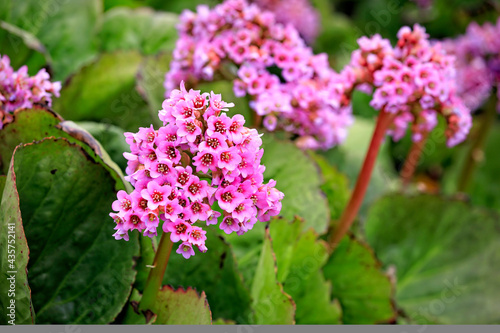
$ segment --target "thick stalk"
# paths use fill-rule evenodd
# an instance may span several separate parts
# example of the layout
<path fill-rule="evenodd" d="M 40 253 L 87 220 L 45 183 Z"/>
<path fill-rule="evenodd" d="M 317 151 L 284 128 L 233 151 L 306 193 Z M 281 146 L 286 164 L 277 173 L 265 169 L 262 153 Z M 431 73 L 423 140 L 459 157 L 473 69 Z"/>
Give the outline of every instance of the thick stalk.
<path fill-rule="evenodd" d="M 394 118 L 394 115 L 383 110 L 381 110 L 379 114 L 376 126 L 361 170 L 356 183 L 354 190 L 351 195 L 350 199 L 339 221 L 338 227 L 335 230 L 329 237 L 329 242 L 331 250 L 335 248 L 347 232 L 355 219 L 363 201 L 379 151 L 387 130 Z"/>
<path fill-rule="evenodd" d="M 163 233 L 161 237 L 153 263 L 153 267 L 149 273 L 148 277 L 142 298 L 139 304 L 139 310 L 145 312 L 153 309 L 156 301 L 157 294 L 160 290 L 165 272 L 173 245 L 172 241 L 170 239 L 170 233 Z"/>
<path fill-rule="evenodd" d="M 491 97 L 485 107 L 485 111 L 480 121 L 479 127 L 477 130 L 476 135 L 473 139 L 472 145 L 468 152 L 463 169 L 462 169 L 458 183 L 457 190 L 460 192 L 465 192 L 472 178 L 477 165 L 483 158 L 483 148 L 490 130 L 493 126 L 497 115 L 496 106 L 496 98 Z"/>
<path fill-rule="evenodd" d="M 429 132 L 424 132 L 426 133 L 422 133 L 422 137 L 420 141 L 416 142 L 413 142 L 402 169 L 400 173 L 401 180 L 404 187 L 406 187 L 411 181 L 414 175 L 419 162 L 424 147 L 427 141 L 428 136 Z"/>

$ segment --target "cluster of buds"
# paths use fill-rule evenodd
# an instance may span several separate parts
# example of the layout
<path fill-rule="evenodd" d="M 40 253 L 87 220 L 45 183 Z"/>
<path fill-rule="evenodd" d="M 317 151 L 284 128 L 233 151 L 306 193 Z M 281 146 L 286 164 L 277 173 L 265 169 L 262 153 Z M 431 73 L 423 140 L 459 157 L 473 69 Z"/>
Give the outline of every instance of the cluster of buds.
<path fill-rule="evenodd" d="M 487 23 L 481 26 L 474 22 L 469 25 L 465 34 L 455 39 L 450 39 L 443 42 L 444 47 L 449 53 L 454 54 L 456 58 L 457 78 L 457 92 L 466 104 L 471 110 L 475 110 L 482 106 L 492 93 L 492 89 L 496 87 L 498 99 L 497 109 L 500 113 L 500 89 L 498 89 L 500 81 L 500 42 L 498 37 L 500 33 L 500 18 L 495 24 Z"/>
<path fill-rule="evenodd" d="M 197 222 L 203 222 L 207 225 L 218 224 L 218 219 L 222 214 L 222 221 L 218 227 L 228 234 L 235 232 L 240 236 L 250 230 L 257 221 L 267 221 L 280 212 L 283 194 L 274 187 L 276 182 L 271 180 L 265 185 L 263 174 L 265 168 L 260 162 L 264 150 L 260 148 L 262 141 L 257 131 L 244 126 L 245 120 L 241 115 L 228 116 L 223 112 L 235 105 L 223 102 L 220 95 L 192 90 L 187 91 L 181 82 L 181 89 L 172 91 L 168 99 L 164 101 L 158 116 L 164 125 L 156 131 L 153 127 L 140 129 L 138 133 L 125 133 L 126 139 L 132 151 L 123 155 L 128 159 L 126 179 L 135 187 L 130 195 L 121 190 L 111 208 L 116 212 L 109 214 L 116 222 L 114 238 L 128 240 L 128 231 L 136 229 L 149 237 L 155 236 L 162 220 L 162 232 L 169 232 L 172 242 L 181 242 L 177 252 L 188 258 L 194 254 L 193 246 L 205 253 L 206 232 Z M 223 214 L 213 208 L 216 202 Z"/>
<path fill-rule="evenodd" d="M 389 41 L 375 34 L 372 38 L 362 37 L 358 42 L 360 48 L 353 52 L 350 64 L 341 73 L 353 88 L 358 87 L 367 87 L 375 89 L 370 105 L 377 110 L 392 113 L 395 117 L 388 133 L 395 140 L 399 140 L 405 133 L 411 123 L 412 139 L 417 142 L 437 125 L 437 115 L 443 116 L 447 123 L 446 133 L 448 146 L 456 145 L 465 139 L 470 129 L 472 122 L 470 111 L 458 96 L 455 78 L 454 57 L 445 52 L 440 43 L 431 44 L 425 31 L 421 26 L 415 25 L 412 31 L 408 26 L 400 29 L 396 46 L 392 47 Z"/>
<path fill-rule="evenodd" d="M 194 86 L 201 81 L 211 81 L 223 78 L 234 80 L 234 91 L 237 97 L 247 96 L 250 100 L 250 106 L 263 120 L 263 124 L 269 132 L 278 129 L 285 130 L 297 138 L 296 143 L 300 148 L 328 149 L 342 142 L 347 135 L 347 131 L 353 120 L 349 101 L 342 98 L 344 85 L 339 74 L 330 68 L 326 54 L 315 55 L 300 36 L 299 32 L 291 25 L 285 25 L 278 23 L 273 12 L 261 10 L 256 4 L 249 4 L 244 0 L 228 0 L 212 9 L 204 5 L 198 6 L 197 12 L 184 11 L 180 18 L 179 35 L 169 72 L 166 75 L 165 86 L 167 94 L 183 80 Z"/>
<path fill-rule="evenodd" d="M 0 54 L 0 130 L 6 124 L 12 121 L 12 114 L 16 109 L 23 108 L 31 108 L 33 104 L 38 103 L 50 106 L 52 102 L 51 98 L 53 94 L 58 97 L 61 86 L 60 82 L 51 82 L 50 77 L 45 69 L 41 69 L 35 76 L 31 77 L 28 74 L 28 70 L 27 66 L 22 66 L 18 71 L 14 71 L 10 64 L 10 58 L 4 54 L 3 58 Z"/>

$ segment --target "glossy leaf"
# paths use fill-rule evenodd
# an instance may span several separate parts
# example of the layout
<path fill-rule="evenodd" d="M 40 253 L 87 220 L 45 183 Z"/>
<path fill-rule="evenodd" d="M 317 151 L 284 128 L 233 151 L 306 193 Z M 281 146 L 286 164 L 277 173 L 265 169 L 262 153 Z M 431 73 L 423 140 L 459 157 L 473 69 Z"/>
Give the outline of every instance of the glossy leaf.
<path fill-rule="evenodd" d="M 419 324 L 476 324 L 499 323 L 498 315 L 500 308 L 498 301 L 500 297 L 500 281 L 497 275 L 497 269 L 500 264 L 500 219 L 497 214 L 468 205 L 462 202 L 448 200 L 435 196 L 424 196 L 406 197 L 398 195 L 390 195 L 378 201 L 370 211 L 366 225 L 367 238 L 377 254 L 386 267 L 394 266 L 397 283 L 396 302 L 412 321 Z"/>
<path fill-rule="evenodd" d="M 332 295 L 339 300 L 342 307 L 342 323 L 347 324 L 371 324 L 392 322 L 396 317 L 396 311 L 393 304 L 394 288 L 388 275 L 382 272 L 380 263 L 376 258 L 372 250 L 365 244 L 353 238 L 344 237 L 334 251 L 323 269 L 324 275 L 332 284 Z"/>
<path fill-rule="evenodd" d="M 28 277 L 32 293 L 33 304 L 37 315 L 37 323 L 65 324 L 110 323 L 121 310 L 129 295 L 136 275 L 133 258 L 139 251 L 137 238 L 133 234 L 129 242 L 117 241 L 111 236 L 113 232 L 113 222 L 108 216 L 112 202 L 116 199 L 116 191 L 120 186 L 103 165 L 103 161 L 97 157 L 92 157 L 77 145 L 69 143 L 66 139 L 47 139 L 40 142 L 26 145 L 16 151 L 14 158 L 17 186 L 19 193 L 23 224 L 30 251 L 30 260 L 28 264 Z"/>
<path fill-rule="evenodd" d="M 163 282 L 164 285 L 171 285 L 176 288 L 181 287 L 185 288 L 192 287 L 205 292 L 211 309 L 213 318 L 231 319 L 239 323 L 250 323 L 251 310 L 250 307 L 251 303 L 249 291 L 244 285 L 241 276 L 238 271 L 234 256 L 230 246 L 212 227 L 205 227 L 207 239 L 206 244 L 208 250 L 205 254 L 197 252 L 195 256 L 187 260 L 183 257 L 175 252 L 180 244 L 174 244 L 173 252 L 170 257 L 168 265 Z M 233 305 L 238 303 L 238 307 Z"/>

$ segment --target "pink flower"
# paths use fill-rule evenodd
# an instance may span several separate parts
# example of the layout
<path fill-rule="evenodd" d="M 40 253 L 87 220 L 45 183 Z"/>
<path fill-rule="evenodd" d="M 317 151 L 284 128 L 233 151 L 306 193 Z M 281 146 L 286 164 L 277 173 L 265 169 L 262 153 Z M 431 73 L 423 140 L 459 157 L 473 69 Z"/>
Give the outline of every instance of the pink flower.
<path fill-rule="evenodd" d="M 161 186 L 153 181 L 148 183 L 147 188 L 141 191 L 141 196 L 148 200 L 148 207 L 150 210 L 154 210 L 158 208 L 158 206 L 165 205 L 167 198 L 171 191 L 171 186 Z"/>
<path fill-rule="evenodd" d="M 236 169 L 241 161 L 241 157 L 235 147 L 230 147 L 232 148 L 223 149 L 220 151 L 217 164 L 219 168 L 229 170 L 227 171 L 232 171 Z"/>
<path fill-rule="evenodd" d="M 183 211 L 183 207 L 179 205 L 179 199 L 175 198 L 174 199 L 166 203 L 164 209 L 164 218 L 173 221 L 177 220 L 179 214 Z"/>
<path fill-rule="evenodd" d="M 237 222 L 230 216 L 226 216 L 228 217 L 225 217 L 219 227 L 222 230 L 227 234 L 230 234 L 235 231 L 238 231 L 240 227 L 239 226 Z"/>
<path fill-rule="evenodd" d="M 195 255 L 195 253 L 192 246 L 189 242 L 183 241 L 185 242 L 181 243 L 176 251 L 176 253 L 181 254 L 185 259 L 189 259 L 190 257 Z"/>
<path fill-rule="evenodd" d="M 112 205 L 112 209 L 119 212 L 118 214 L 122 217 L 124 216 L 126 212 L 130 211 L 132 207 L 132 203 L 131 198 L 125 191 L 121 190 L 117 193 L 117 196 L 118 200 L 114 201 Z"/>
<path fill-rule="evenodd" d="M 180 137 L 184 137 L 186 138 L 188 142 L 193 142 L 195 141 L 197 136 L 201 134 L 201 130 L 199 126 L 196 124 L 194 120 L 190 119 L 180 119 L 182 120 L 177 120 L 176 125 L 178 126 L 177 135 Z"/>
<path fill-rule="evenodd" d="M 242 194 L 238 192 L 236 186 L 231 185 L 224 188 L 219 188 L 215 194 L 215 196 L 218 201 L 220 208 L 230 213 L 245 199 Z"/>
<path fill-rule="evenodd" d="M 193 226 L 190 232 L 189 236 L 189 240 L 188 240 L 191 244 L 199 246 L 205 244 L 206 236 L 206 231 L 199 227 Z"/>
<path fill-rule="evenodd" d="M 163 225 L 163 231 L 166 232 L 171 232 L 170 238 L 172 242 L 178 242 L 180 239 L 184 242 L 188 240 L 189 236 L 189 232 L 191 231 L 192 226 L 188 223 L 182 220 L 183 219 L 178 219 L 174 222 L 165 222 Z"/>

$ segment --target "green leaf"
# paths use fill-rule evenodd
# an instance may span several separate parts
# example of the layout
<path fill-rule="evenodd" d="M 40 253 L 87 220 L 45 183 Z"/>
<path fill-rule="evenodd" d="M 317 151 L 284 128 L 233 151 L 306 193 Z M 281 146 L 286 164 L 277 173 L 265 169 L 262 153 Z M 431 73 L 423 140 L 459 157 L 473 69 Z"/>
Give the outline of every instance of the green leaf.
<path fill-rule="evenodd" d="M 81 128 L 89 132 L 103 147 L 113 161 L 124 171 L 127 166 L 127 160 L 123 156 L 123 152 L 130 152 L 130 147 L 125 140 L 124 131 L 115 125 L 92 122 L 78 122 L 77 125 Z"/>
<path fill-rule="evenodd" d="M 152 118 L 146 103 L 135 89 L 136 76 L 143 57 L 137 52 L 131 51 L 102 54 L 98 60 L 80 70 L 63 88 L 61 92 L 61 98 L 55 100 L 52 107 L 65 118 L 75 121 L 94 121 L 114 124 L 124 129 L 136 132 L 139 126 L 149 126 L 154 120 L 158 120 L 157 116 Z"/>
<path fill-rule="evenodd" d="M 250 323 L 250 307 L 251 303 L 249 291 L 244 285 L 241 277 L 238 271 L 234 256 L 230 245 L 211 227 L 206 227 L 207 235 L 206 245 L 209 250 L 205 253 L 199 253 L 187 260 L 180 255 L 174 252 L 179 245 L 174 245 L 169 261 L 163 282 L 164 285 L 171 285 L 175 287 L 192 287 L 205 292 L 214 318 L 219 318 L 235 320 L 238 323 Z"/>
<path fill-rule="evenodd" d="M 345 175 L 338 171 L 336 167 L 329 164 L 325 157 L 309 151 L 309 154 L 320 168 L 323 178 L 323 182 L 321 186 L 322 191 L 324 192 L 327 198 L 330 210 L 330 219 L 334 221 L 340 218 L 343 211 L 350 197 L 349 181 Z"/>
<path fill-rule="evenodd" d="M 5 126 L 0 132 L 0 166 L 5 174 L 13 152 L 16 146 L 22 143 L 29 143 L 43 139 L 47 137 L 62 137 L 73 143 L 78 143 L 90 155 L 94 157 L 99 156 L 104 162 L 106 168 L 121 186 L 125 185 L 122 189 L 128 188 L 129 184 L 123 182 L 123 176 L 121 171 L 117 165 L 111 160 L 107 153 L 95 139 L 87 132 L 73 123 L 68 121 L 64 121 L 61 117 L 49 109 L 38 106 L 28 109 L 20 109 L 15 111 L 13 121 Z"/>
<path fill-rule="evenodd" d="M 12 24 L 36 36 L 45 47 L 53 60 L 54 80 L 61 80 L 95 57 L 97 50 L 95 39 L 96 34 L 95 27 L 101 16 L 102 5 L 100 0 L 84 0 L 62 1 L 36 0 L 12 1 L 10 11 L 7 21 Z"/>
<path fill-rule="evenodd" d="M 266 180 L 273 179 L 277 182 L 276 188 L 285 194 L 282 204 L 282 208 L 281 215 L 286 219 L 293 220 L 296 215 L 302 217 L 305 221 L 304 228 L 312 227 L 317 233 L 324 233 L 328 226 L 330 218 L 330 214 L 327 200 L 322 192 L 320 188 L 322 181 L 315 163 L 303 152 L 292 143 L 276 139 L 271 134 L 266 134 L 262 137 L 263 143 L 264 154 L 262 158 L 262 164 L 266 166 L 266 170 L 264 174 Z"/>
<path fill-rule="evenodd" d="M 35 324 L 35 314 L 31 298 L 31 292 L 27 276 L 27 267 L 30 251 L 26 239 L 22 223 L 21 214 L 19 206 L 19 196 L 16 187 L 16 177 L 13 164 L 11 164 L 8 175 L 0 177 L 0 190 L 1 194 L 0 209 L 0 287 L 2 291 L 0 295 L 0 305 L 2 308 L 2 316 L 0 316 L 0 325 L 14 324 L 18 325 L 23 324 Z M 14 288 L 12 288 L 11 279 L 14 275 Z M 14 258 L 8 256 L 14 254 Z"/>
<path fill-rule="evenodd" d="M 277 264 L 277 273 L 278 281 L 283 284 L 285 292 L 291 296 L 296 304 L 296 324 L 339 324 L 341 312 L 339 304 L 331 299 L 331 283 L 326 281 L 320 269 L 325 263 L 328 257 L 326 242 L 318 239 L 318 235 L 311 229 L 302 232 L 304 222 L 298 219 L 291 223 L 283 219 L 275 219 L 270 222 L 270 234 Z"/>
<path fill-rule="evenodd" d="M 158 292 L 157 301 L 155 305 L 157 317 L 154 324 L 167 325 L 212 325 L 212 318 L 209 305 L 205 293 L 202 291 L 200 296 L 194 289 L 188 288 L 185 290 L 182 288 L 175 290 L 170 286 L 165 286 Z"/>
<path fill-rule="evenodd" d="M 132 10 L 124 7 L 118 7 L 110 10 L 105 13 L 99 36 L 101 44 L 100 46 L 103 51 L 108 52 L 119 50 L 138 50 L 144 54 L 155 54 L 161 51 L 173 50 L 178 37 L 176 27 L 175 27 L 179 20 L 176 14 L 164 12 L 156 12 L 149 8 L 144 7 Z"/>
<path fill-rule="evenodd" d="M 355 239 L 348 237 L 344 237 L 330 257 L 327 263 L 323 269 L 325 277 L 332 283 L 332 295 L 339 300 L 342 307 L 342 323 L 347 324 L 371 324 L 392 322 L 396 317 L 396 312 L 393 305 L 394 289 L 389 277 L 381 271 L 381 265 L 370 248 L 365 244 Z"/>
<path fill-rule="evenodd" d="M 396 195 L 390 195 L 377 202 L 370 211 L 366 225 L 367 239 L 385 266 L 395 266 L 397 281 L 396 302 L 411 319 L 419 324 L 486 324 L 499 323 L 499 314 L 500 282 L 497 272 L 500 262 L 500 219 L 497 214 L 456 201 L 451 201 L 435 196 L 422 196 L 407 197 Z"/>
<path fill-rule="evenodd" d="M 266 228 L 266 236 L 263 245 L 252 286 L 251 293 L 253 300 L 252 306 L 255 311 L 253 324 L 262 325 L 271 325 L 275 324 L 288 325 L 294 324 L 295 304 L 291 297 L 283 291 L 283 285 L 278 281 L 276 273 L 277 269 L 268 228 Z"/>
<path fill-rule="evenodd" d="M 104 166 L 103 161 L 98 157 L 92 157 L 79 146 L 71 143 L 64 139 L 48 139 L 16 149 L 13 159 L 24 229 L 30 250 L 30 260 L 28 264 L 28 277 L 32 293 L 33 304 L 37 315 L 37 323 L 71 324 L 103 324 L 111 322 L 123 307 L 130 293 L 136 275 L 133 258 L 139 251 L 137 238 L 133 234 L 129 242 L 117 241 L 111 236 L 113 232 L 113 222 L 108 216 L 112 202 L 116 199 L 116 188 L 123 188 Z"/>
<path fill-rule="evenodd" d="M 139 92 L 147 102 L 152 112 L 155 114 L 162 108 L 162 104 L 165 99 L 165 89 L 163 85 L 165 78 L 165 74 L 168 70 L 172 56 L 170 52 L 162 52 L 155 56 L 146 57 L 139 70 L 137 77 L 137 89 Z"/>

